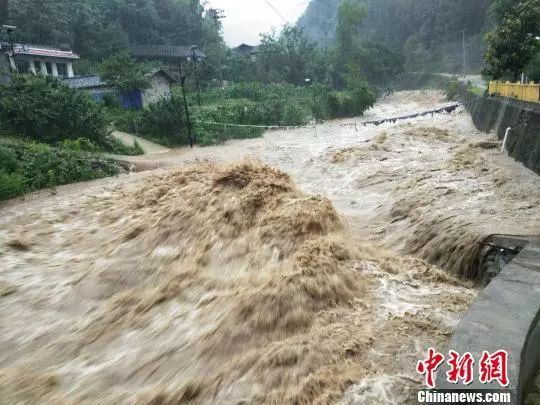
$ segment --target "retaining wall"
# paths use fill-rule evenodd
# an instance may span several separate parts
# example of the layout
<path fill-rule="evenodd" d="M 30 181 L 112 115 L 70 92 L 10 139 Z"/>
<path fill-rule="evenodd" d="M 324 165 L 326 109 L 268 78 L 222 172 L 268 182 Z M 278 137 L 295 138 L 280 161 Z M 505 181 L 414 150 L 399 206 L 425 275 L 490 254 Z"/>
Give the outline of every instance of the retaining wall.
<path fill-rule="evenodd" d="M 516 238 L 516 242 L 523 239 L 527 244 L 521 252 L 480 294 L 478 298 L 461 321 L 448 347 L 462 355 L 467 352 L 472 353 L 477 360 L 481 358 L 483 351 L 494 352 L 505 349 L 508 353 L 508 370 L 510 383 L 507 388 L 512 394 L 512 405 L 521 405 L 527 389 L 540 365 L 540 237 Z M 444 372 L 439 372 L 437 378 L 437 390 L 472 390 L 500 389 L 499 384 L 483 385 L 477 380 L 469 385 L 447 383 Z"/>
<path fill-rule="evenodd" d="M 503 140 L 508 127 L 512 127 L 507 143 L 507 148 L 509 155 L 521 162 L 530 169 L 540 175 L 540 104 L 527 102 L 506 98 L 486 96 L 478 96 L 462 89 L 461 96 L 463 102 L 470 114 L 476 127 L 480 130 L 486 132 L 495 131 L 499 139 Z"/>

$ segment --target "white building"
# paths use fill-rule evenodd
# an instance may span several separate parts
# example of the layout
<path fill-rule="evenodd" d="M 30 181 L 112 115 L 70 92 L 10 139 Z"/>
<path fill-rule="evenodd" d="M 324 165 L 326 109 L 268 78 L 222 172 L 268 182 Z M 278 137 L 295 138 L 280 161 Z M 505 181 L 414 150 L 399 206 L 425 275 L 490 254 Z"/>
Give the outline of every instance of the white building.
<path fill-rule="evenodd" d="M 12 72 L 39 74 L 57 77 L 74 77 L 73 65 L 73 61 L 78 60 L 80 57 L 71 51 L 57 49 L 49 47 L 25 44 L 15 44 L 12 53 L 10 44 L 2 43 L 0 46 L 0 51 L 6 55 Z"/>
<path fill-rule="evenodd" d="M 168 72 L 162 69 L 155 69 L 145 75 L 149 85 L 147 89 L 135 89 L 128 93 L 124 94 L 118 92 L 114 87 L 107 83 L 98 75 L 80 76 L 76 77 L 66 78 L 63 81 L 66 85 L 72 88 L 84 90 L 88 92 L 96 102 L 100 102 L 108 95 L 112 95 L 118 99 L 124 108 L 131 109 L 145 108 L 164 99 L 167 100 L 171 98 L 171 87 L 176 81 Z"/>

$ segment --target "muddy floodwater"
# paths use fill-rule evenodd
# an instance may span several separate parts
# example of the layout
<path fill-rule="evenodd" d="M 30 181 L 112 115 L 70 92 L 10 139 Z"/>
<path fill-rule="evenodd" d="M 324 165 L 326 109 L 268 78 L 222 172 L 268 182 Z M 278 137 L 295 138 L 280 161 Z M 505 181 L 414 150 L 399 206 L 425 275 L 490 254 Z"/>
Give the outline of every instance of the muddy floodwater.
<path fill-rule="evenodd" d="M 416 363 L 430 346 L 444 351 L 457 324 L 479 291 L 468 279 L 478 277 L 472 263 L 480 250 L 480 242 L 489 234 L 540 234 L 540 179 L 501 152 L 497 139 L 477 131 L 465 110 L 375 126 L 362 126 L 363 121 L 418 113 L 449 105 L 439 92 L 403 92 L 382 100 L 363 117 L 326 123 L 312 127 L 267 132 L 263 138 L 230 142 L 221 146 L 166 152 L 134 159 L 133 167 L 149 171 L 59 188 L 54 195 L 46 191 L 0 205 L 0 403 L 251 404 L 412 404 L 423 379 L 415 373 Z"/>

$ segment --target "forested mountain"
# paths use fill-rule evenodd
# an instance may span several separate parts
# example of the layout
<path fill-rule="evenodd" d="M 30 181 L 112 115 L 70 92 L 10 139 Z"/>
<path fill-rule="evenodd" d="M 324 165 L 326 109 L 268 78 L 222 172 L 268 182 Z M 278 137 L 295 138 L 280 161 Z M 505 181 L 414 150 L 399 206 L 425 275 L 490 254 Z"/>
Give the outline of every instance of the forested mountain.
<path fill-rule="evenodd" d="M 469 71 L 479 71 L 482 66 L 482 54 L 485 50 L 484 35 L 492 27 L 490 7 L 491 0 L 357 0 L 367 10 L 367 16 L 362 23 L 360 29 L 361 38 L 365 41 L 383 45 L 393 51 L 401 53 L 405 58 L 407 71 L 436 71 L 461 72 L 463 63 L 463 29 L 466 34 L 467 64 Z M 298 24 L 310 38 L 323 47 L 331 45 L 335 37 L 338 9 L 343 0 L 312 0 L 305 13 L 300 19 Z"/>
<path fill-rule="evenodd" d="M 115 51 L 126 48 L 130 43 L 185 45 L 196 44 L 203 48 L 215 48 L 224 44 L 219 32 L 219 24 L 204 9 L 202 2 L 197 0 L 21 0 L 0 0 L 3 5 L 0 9 L 2 23 L 8 23 L 17 26 L 16 40 L 33 43 L 58 46 L 69 46 L 86 58 L 101 59 L 110 55 Z"/>

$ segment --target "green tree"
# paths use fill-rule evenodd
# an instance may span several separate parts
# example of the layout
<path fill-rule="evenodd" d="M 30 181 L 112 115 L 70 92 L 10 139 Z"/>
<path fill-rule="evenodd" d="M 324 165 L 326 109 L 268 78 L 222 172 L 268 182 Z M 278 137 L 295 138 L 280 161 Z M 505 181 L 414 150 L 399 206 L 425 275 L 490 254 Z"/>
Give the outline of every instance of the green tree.
<path fill-rule="evenodd" d="M 338 23 L 336 31 L 336 39 L 340 57 L 345 58 L 350 54 L 356 52 L 358 48 L 360 29 L 362 23 L 367 15 L 366 10 L 358 0 L 344 0 L 340 6 L 338 12 Z"/>
<path fill-rule="evenodd" d="M 261 81 L 284 81 L 290 83 L 299 85 L 304 83 L 305 79 L 320 80 L 324 75 L 320 52 L 317 50 L 316 45 L 305 37 L 302 30 L 296 27 L 286 26 L 279 36 L 272 34 L 262 36 L 261 44 L 258 51 L 257 62 Z"/>
<path fill-rule="evenodd" d="M 220 33 L 221 25 L 209 15 L 202 0 L 21 0 L 10 0 L 7 6 L 10 24 L 18 26 L 15 37 L 17 41 L 35 43 L 56 46 L 69 45 L 84 58 L 101 61 L 119 51 L 128 49 L 129 44 L 191 45 L 196 44 L 205 52 L 214 67 L 214 71 L 218 71 L 215 61 L 219 59 L 225 47 Z"/>
<path fill-rule="evenodd" d="M 484 72 L 486 75 L 495 79 L 506 78 L 511 78 L 517 80 L 538 50 L 538 41 L 536 38 L 540 33 L 540 0 L 526 0 L 513 7 L 504 8 L 500 6 L 503 13 L 499 26 L 492 32 L 488 34 L 487 41 L 489 45 L 489 49 L 485 54 L 485 59 L 488 65 Z"/>
<path fill-rule="evenodd" d="M 145 76 L 145 71 L 146 65 L 139 64 L 133 59 L 127 51 L 123 51 L 104 61 L 100 68 L 101 74 L 103 79 L 122 93 L 127 93 L 136 89 L 144 89 L 149 87 L 149 83 Z"/>
<path fill-rule="evenodd" d="M 16 38 L 22 40 L 33 43 L 44 44 L 54 44 L 59 45 L 70 43 L 69 5 L 67 0 L 46 1 L 38 0 L 11 0 L 9 3 L 9 16 L 11 24 L 17 26 Z"/>
<path fill-rule="evenodd" d="M 99 106 L 94 102 L 87 93 L 67 87 L 57 80 L 50 77 L 23 75 L 14 75 L 8 85 L 0 86 L 0 124 L 2 128 L 16 134 L 39 141 L 53 144 L 66 139 L 86 138 L 100 145 L 107 144 L 109 132 L 107 121 Z"/>

